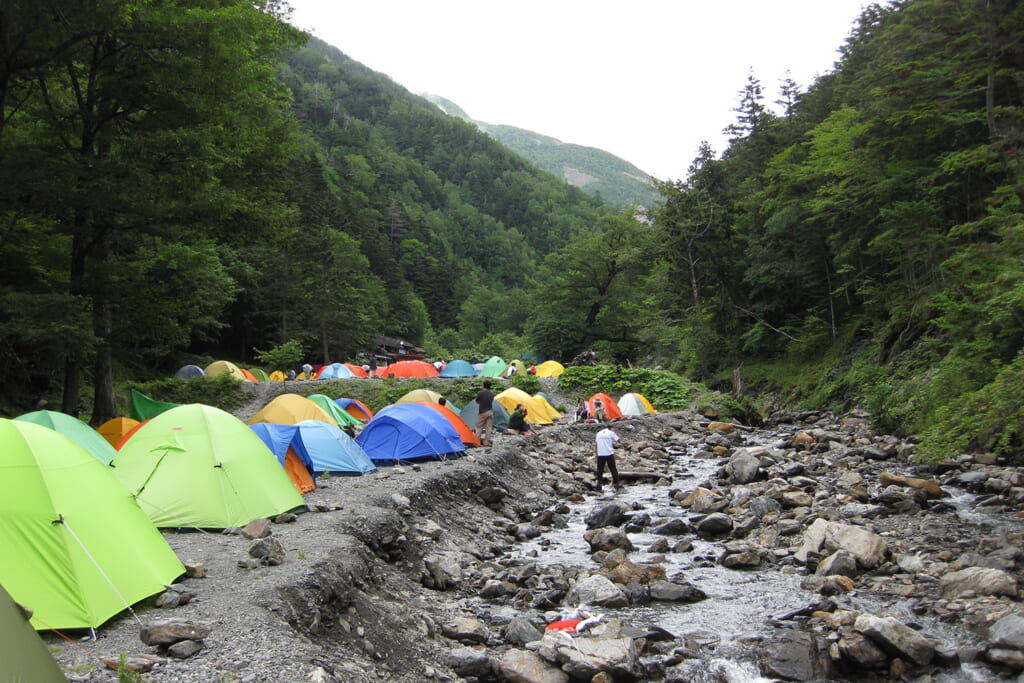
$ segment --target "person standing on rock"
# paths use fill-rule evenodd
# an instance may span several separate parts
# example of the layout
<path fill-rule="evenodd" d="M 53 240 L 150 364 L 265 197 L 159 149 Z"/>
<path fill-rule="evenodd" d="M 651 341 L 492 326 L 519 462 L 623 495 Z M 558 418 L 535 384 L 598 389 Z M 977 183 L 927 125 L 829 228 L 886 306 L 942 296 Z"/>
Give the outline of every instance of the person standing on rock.
<path fill-rule="evenodd" d="M 618 490 L 620 486 L 618 473 L 615 461 L 615 444 L 619 441 L 619 437 L 613 428 L 608 427 L 599 431 L 596 436 L 596 472 L 598 489 L 603 488 L 603 472 L 606 466 L 611 474 L 614 489 Z"/>
<path fill-rule="evenodd" d="M 493 406 L 494 394 L 490 390 L 491 383 L 490 379 L 485 379 L 483 383 L 483 389 L 478 392 L 475 400 L 478 405 L 478 416 L 475 431 L 475 433 L 482 446 L 490 446 L 493 427 Z"/>

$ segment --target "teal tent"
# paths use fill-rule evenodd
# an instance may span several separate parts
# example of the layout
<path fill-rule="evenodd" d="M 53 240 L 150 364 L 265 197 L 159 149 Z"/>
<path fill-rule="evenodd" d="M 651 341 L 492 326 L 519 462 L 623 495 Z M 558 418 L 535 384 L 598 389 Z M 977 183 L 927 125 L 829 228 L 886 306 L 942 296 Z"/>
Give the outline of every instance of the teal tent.
<path fill-rule="evenodd" d="M 54 430 L 70 438 L 84 448 L 99 460 L 103 465 L 109 465 L 116 453 L 114 447 L 97 431 L 77 418 L 60 412 L 41 410 L 18 416 L 15 420 L 31 422 Z"/>
<path fill-rule="evenodd" d="M 307 398 L 319 406 L 334 420 L 338 427 L 357 426 L 362 424 L 359 420 L 343 409 L 334 401 L 325 395 L 321 394 L 313 394 Z"/>
<path fill-rule="evenodd" d="M 503 377 L 507 369 L 507 365 L 504 360 L 496 356 L 493 356 L 485 362 L 479 373 L 479 376 L 495 378 Z"/>

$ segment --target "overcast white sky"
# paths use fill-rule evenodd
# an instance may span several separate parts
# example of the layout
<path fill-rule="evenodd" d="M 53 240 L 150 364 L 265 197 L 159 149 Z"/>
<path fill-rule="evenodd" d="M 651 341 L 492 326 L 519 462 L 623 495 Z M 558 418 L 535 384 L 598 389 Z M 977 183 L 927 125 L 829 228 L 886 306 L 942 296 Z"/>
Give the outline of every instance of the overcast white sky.
<path fill-rule="evenodd" d="M 804 90 L 816 76 L 831 70 L 865 0 L 524 0 L 514 3 L 479 0 L 288 0 L 293 9 L 292 23 L 416 93 L 435 93 L 455 102 L 476 120 L 528 129 L 567 142 L 604 149 L 663 179 L 683 178 L 701 140 L 708 140 L 720 155 L 726 142 L 721 130 L 736 119 L 733 111 L 751 68 L 764 87 L 768 104 L 778 98 L 778 85 L 788 72 Z"/>

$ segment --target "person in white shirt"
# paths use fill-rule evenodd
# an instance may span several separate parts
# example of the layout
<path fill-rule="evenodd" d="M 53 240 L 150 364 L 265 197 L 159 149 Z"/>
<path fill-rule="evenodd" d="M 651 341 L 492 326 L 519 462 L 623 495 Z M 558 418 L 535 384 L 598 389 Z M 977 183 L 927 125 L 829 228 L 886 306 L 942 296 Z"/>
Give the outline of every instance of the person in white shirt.
<path fill-rule="evenodd" d="M 619 489 L 619 478 L 615 461 L 615 444 L 619 441 L 619 437 L 613 428 L 608 427 L 599 431 L 596 436 L 596 471 L 598 487 L 603 487 L 603 470 L 607 466 L 611 475 L 614 489 Z"/>

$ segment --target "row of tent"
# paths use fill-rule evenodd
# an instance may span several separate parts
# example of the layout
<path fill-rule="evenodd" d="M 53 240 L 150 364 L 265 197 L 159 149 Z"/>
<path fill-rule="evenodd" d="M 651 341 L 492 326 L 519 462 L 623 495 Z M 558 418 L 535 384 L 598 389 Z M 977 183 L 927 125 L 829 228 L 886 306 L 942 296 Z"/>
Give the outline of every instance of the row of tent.
<path fill-rule="evenodd" d="M 459 413 L 432 391 L 418 390 L 375 414 L 357 400 L 287 394 L 276 397 L 247 423 L 220 409 L 200 404 L 175 405 L 133 396 L 142 408 L 156 412 L 113 439 L 73 417 L 50 411 L 37 411 L 12 420 L 0 419 L 0 583 L 17 602 L 33 607 L 32 625 L 35 629 L 96 627 L 130 604 L 161 591 L 184 571 L 157 528 L 226 528 L 306 506 L 301 494 L 315 488 L 315 479 L 327 473 L 359 475 L 398 461 L 455 458 L 479 443 L 469 426 L 476 422 L 476 403 L 471 400 Z M 506 429 L 509 412 L 522 402 L 534 424 L 547 424 L 561 416 L 542 393 L 534 396 L 512 387 L 495 397 L 495 428 Z M 343 428 L 366 420 L 365 426 L 354 440 Z"/>
<path fill-rule="evenodd" d="M 507 376 L 510 368 L 515 368 L 518 373 L 526 374 L 528 369 L 522 360 L 516 359 L 508 363 L 495 355 L 484 363 L 472 364 L 463 360 L 453 360 L 443 366 L 440 370 L 430 363 L 419 360 L 398 361 L 380 369 L 377 373 L 379 377 L 410 378 L 422 378 L 439 377 L 443 378 L 480 377 L 498 378 Z M 258 368 L 250 370 L 224 360 L 217 360 L 204 369 L 194 365 L 185 365 L 175 373 L 178 378 L 189 379 L 202 376 L 214 376 L 227 375 L 241 381 L 283 381 L 288 378 L 282 371 L 275 371 L 269 374 Z M 300 374 L 296 379 L 348 379 L 369 377 L 367 371 L 361 366 L 349 363 L 333 363 L 313 370 L 310 377 Z M 558 361 L 548 360 L 535 367 L 537 377 L 558 377 L 566 370 Z"/>

